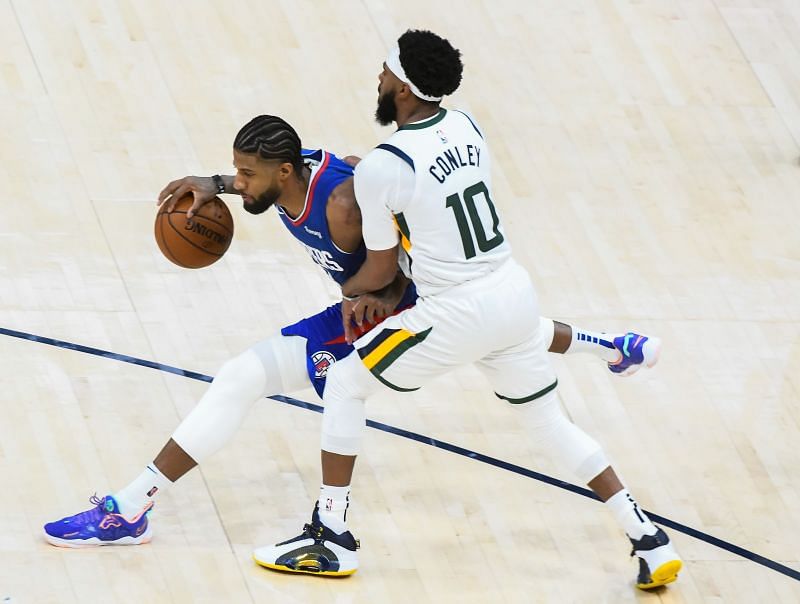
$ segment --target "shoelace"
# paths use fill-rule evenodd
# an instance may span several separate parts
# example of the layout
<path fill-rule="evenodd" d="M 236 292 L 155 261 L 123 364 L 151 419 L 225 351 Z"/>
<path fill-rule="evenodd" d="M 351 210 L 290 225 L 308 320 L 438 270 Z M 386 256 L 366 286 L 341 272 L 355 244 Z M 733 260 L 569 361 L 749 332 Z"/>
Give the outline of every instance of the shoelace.
<path fill-rule="evenodd" d="M 316 541 L 322 540 L 325 528 L 323 525 L 314 526 L 313 524 L 307 524 L 309 523 L 303 525 L 303 534 L 312 539 Z M 355 545 L 355 549 L 360 549 L 360 539 L 354 539 Z M 336 543 L 340 543 L 337 540 Z"/>
<path fill-rule="evenodd" d="M 81 522 L 95 522 L 106 515 L 105 506 L 105 497 L 101 499 L 95 493 L 88 499 L 95 507 L 80 513 L 75 516 L 76 519 Z"/>
<path fill-rule="evenodd" d="M 659 528 L 654 535 L 646 535 L 642 537 L 642 539 L 638 540 L 640 545 L 650 545 L 651 546 L 640 551 L 648 551 L 667 544 L 670 540 L 662 538 L 662 532 Z M 632 544 L 633 546 L 630 556 L 632 557 L 636 556 L 637 544 Z M 650 541 L 646 544 L 641 543 L 646 540 Z M 666 537 L 665 533 L 663 537 Z"/>
<path fill-rule="evenodd" d="M 309 537 L 315 539 L 321 538 L 323 534 L 324 528 L 323 526 L 316 527 L 312 524 L 304 524 L 303 533 Z"/>

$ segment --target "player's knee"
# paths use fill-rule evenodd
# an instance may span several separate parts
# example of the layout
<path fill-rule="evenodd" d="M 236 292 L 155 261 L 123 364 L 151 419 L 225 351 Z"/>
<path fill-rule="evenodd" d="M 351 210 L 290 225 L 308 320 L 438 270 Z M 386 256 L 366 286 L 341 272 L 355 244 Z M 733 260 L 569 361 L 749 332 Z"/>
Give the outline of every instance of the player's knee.
<path fill-rule="evenodd" d="M 357 399 L 338 399 L 326 404 L 323 415 L 321 438 L 321 450 L 342 455 L 359 455 L 365 427 L 365 404 L 363 400 Z"/>
<path fill-rule="evenodd" d="M 351 354 L 343 360 L 336 363 L 328 371 L 324 395 L 325 404 L 322 425 L 321 448 L 325 451 L 342 455 L 357 455 L 360 451 L 365 425 L 365 399 L 370 391 L 374 381 L 356 355 Z"/>
<path fill-rule="evenodd" d="M 377 382 L 364 365 L 356 353 L 352 353 L 343 359 L 333 364 L 328 370 L 326 377 L 326 383 L 323 397 L 327 406 L 328 400 L 358 398 L 365 399 L 377 387 Z"/>
<path fill-rule="evenodd" d="M 596 450 L 585 456 L 579 465 L 572 471 L 581 484 L 587 484 L 599 475 L 610 466 L 610 462 L 605 453 L 596 442 Z"/>
<path fill-rule="evenodd" d="M 542 340 L 548 351 L 552 351 L 556 326 L 554 321 L 552 319 L 541 316 L 540 321 L 539 328 L 542 334 Z"/>
<path fill-rule="evenodd" d="M 519 405 L 522 422 L 534 441 L 544 448 L 564 470 L 571 472 L 584 484 L 590 481 L 609 465 L 607 457 L 598 443 L 581 429 L 569 420 L 561 409 L 555 393 L 550 393 L 539 400 Z"/>
<path fill-rule="evenodd" d="M 175 442 L 199 464 L 228 442 L 240 425 L 253 402 L 263 395 L 265 380 L 265 375 L 259 357 L 251 351 L 245 352 L 225 362 L 219 370 L 211 386 L 198 403 L 176 429 L 172 437 Z"/>
<path fill-rule="evenodd" d="M 311 385 L 306 366 L 306 340 L 298 336 L 289 336 L 275 335 L 256 344 L 250 350 L 259 360 L 265 379 L 265 395 L 271 395 L 303 389 Z"/>
<path fill-rule="evenodd" d="M 225 362 L 215 376 L 212 388 L 227 391 L 235 399 L 243 399 L 251 401 L 262 396 L 266 386 L 266 373 L 258 356 L 251 349 Z"/>

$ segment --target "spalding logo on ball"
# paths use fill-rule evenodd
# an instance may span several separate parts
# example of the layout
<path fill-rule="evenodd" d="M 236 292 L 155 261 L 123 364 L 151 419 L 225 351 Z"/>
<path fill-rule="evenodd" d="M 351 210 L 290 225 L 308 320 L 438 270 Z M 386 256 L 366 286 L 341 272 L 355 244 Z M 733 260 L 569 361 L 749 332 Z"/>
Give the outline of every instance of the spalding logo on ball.
<path fill-rule="evenodd" d="M 189 192 L 177 201 L 171 212 L 166 211 L 167 203 L 162 204 L 155 221 L 155 239 L 163 255 L 176 265 L 186 268 L 202 268 L 212 264 L 222 257 L 229 247 L 233 237 L 234 229 L 232 215 L 224 202 L 217 197 L 203 205 L 192 218 L 187 220 L 186 214 L 193 202 L 193 194 Z"/>

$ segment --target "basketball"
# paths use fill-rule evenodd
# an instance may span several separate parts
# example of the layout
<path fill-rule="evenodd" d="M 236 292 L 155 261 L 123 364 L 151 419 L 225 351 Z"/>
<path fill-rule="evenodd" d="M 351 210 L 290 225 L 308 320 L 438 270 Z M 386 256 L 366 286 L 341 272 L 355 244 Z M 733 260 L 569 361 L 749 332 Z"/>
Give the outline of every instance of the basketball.
<path fill-rule="evenodd" d="M 234 231 L 232 215 L 224 202 L 217 197 L 203 205 L 193 217 L 187 220 L 186 214 L 193 202 L 193 195 L 191 191 L 179 199 L 170 213 L 166 211 L 167 203 L 162 204 L 156 216 L 154 232 L 157 244 L 164 256 L 175 264 L 184 268 L 202 268 L 212 264 L 222 257 L 230 245 Z"/>

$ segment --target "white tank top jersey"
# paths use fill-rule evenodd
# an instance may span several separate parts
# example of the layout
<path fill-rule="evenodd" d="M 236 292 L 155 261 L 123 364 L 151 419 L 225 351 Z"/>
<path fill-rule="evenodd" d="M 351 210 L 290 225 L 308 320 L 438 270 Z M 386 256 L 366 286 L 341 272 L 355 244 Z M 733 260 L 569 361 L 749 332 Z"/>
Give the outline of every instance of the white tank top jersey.
<path fill-rule="evenodd" d="M 504 263 L 511 255 L 491 194 L 491 164 L 489 151 L 482 134 L 472 118 L 460 111 L 442 109 L 431 118 L 402 126 L 387 141 L 368 153 L 356 167 L 354 184 L 356 196 L 362 212 L 363 236 L 367 248 L 371 250 L 389 249 L 400 243 L 410 258 L 410 273 L 422 298 L 439 293 L 453 286 L 485 276 Z"/>

